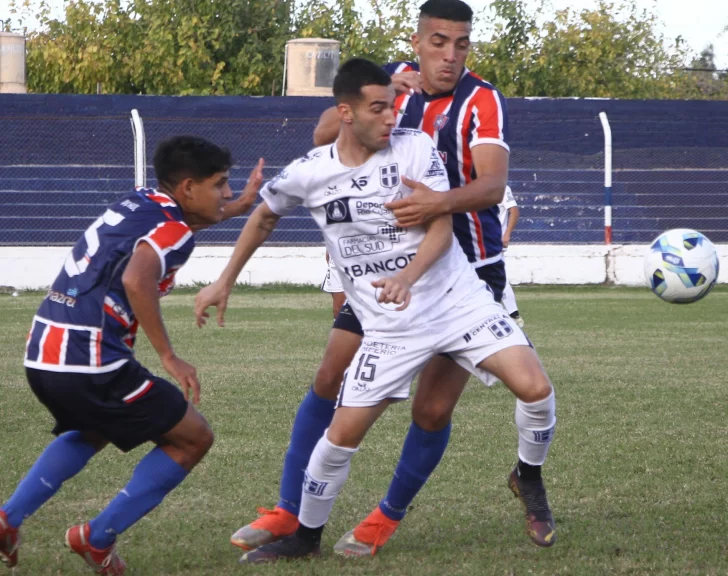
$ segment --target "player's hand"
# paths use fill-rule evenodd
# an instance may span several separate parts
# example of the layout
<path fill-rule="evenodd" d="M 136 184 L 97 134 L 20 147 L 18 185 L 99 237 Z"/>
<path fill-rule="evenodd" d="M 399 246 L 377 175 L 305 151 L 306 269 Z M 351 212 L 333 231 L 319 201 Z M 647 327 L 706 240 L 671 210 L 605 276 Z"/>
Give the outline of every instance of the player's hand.
<path fill-rule="evenodd" d="M 503 250 L 507 249 L 509 245 L 510 241 L 510 234 L 505 234 L 502 239 Z"/>
<path fill-rule="evenodd" d="M 189 400 L 190 394 L 192 390 L 192 400 L 194 404 L 198 404 L 200 399 L 200 385 L 197 377 L 196 368 L 173 354 L 161 358 L 162 364 L 166 371 L 179 383 L 183 390 L 185 400 Z"/>
<path fill-rule="evenodd" d="M 200 328 L 206 324 L 207 320 L 210 316 L 206 309 L 212 306 L 217 307 L 217 322 L 220 327 L 224 327 L 224 316 L 227 306 L 230 293 L 229 289 L 219 281 L 217 281 L 207 286 L 202 288 L 195 298 L 195 304 L 194 309 L 197 326 Z"/>
<path fill-rule="evenodd" d="M 263 170 L 265 162 L 263 158 L 260 158 L 257 164 L 251 172 L 246 185 L 243 190 L 239 199 L 241 203 L 247 206 L 246 212 L 251 207 L 257 198 L 258 192 L 263 181 Z"/>
<path fill-rule="evenodd" d="M 396 225 L 404 228 L 421 225 L 447 212 L 445 205 L 446 197 L 444 193 L 436 192 L 423 184 L 412 180 L 406 177 L 402 177 L 402 182 L 413 190 L 412 194 L 405 198 L 384 204 L 387 209 L 392 210 L 397 220 Z"/>
<path fill-rule="evenodd" d="M 405 279 L 398 275 L 392 277 L 380 279 L 372 282 L 372 286 L 376 288 L 381 288 L 377 301 L 381 303 L 392 303 L 400 305 L 395 311 L 402 311 L 407 308 L 411 300 L 411 286 Z"/>
<path fill-rule="evenodd" d="M 418 94 L 422 93 L 422 79 L 419 72 L 415 71 L 408 71 L 395 74 L 391 76 L 392 84 L 395 90 L 396 94 L 406 93 L 411 94 L 417 93 Z"/>

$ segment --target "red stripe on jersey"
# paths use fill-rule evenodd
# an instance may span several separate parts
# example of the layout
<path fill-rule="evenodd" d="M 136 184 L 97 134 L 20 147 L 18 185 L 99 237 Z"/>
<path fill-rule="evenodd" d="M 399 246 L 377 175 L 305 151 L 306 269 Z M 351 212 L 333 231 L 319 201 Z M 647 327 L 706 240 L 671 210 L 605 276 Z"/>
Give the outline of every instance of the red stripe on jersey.
<path fill-rule="evenodd" d="M 164 223 L 150 234 L 149 238 L 163 251 L 167 250 L 179 243 L 182 238 L 190 232 L 190 228 L 185 223 L 178 221 L 169 221 Z"/>
<path fill-rule="evenodd" d="M 149 199 L 163 206 L 176 206 L 175 202 L 168 197 L 161 194 L 151 193 L 146 195 Z"/>
<path fill-rule="evenodd" d="M 438 99 L 429 103 L 425 109 L 422 121 L 422 131 L 434 138 L 435 134 L 435 122 L 438 116 L 443 114 L 452 102 L 454 97 L 447 97 Z"/>
<path fill-rule="evenodd" d="M 496 100 L 498 97 L 494 91 L 486 88 L 482 88 L 477 90 L 470 102 L 477 108 L 477 116 L 478 124 L 476 132 L 473 136 L 473 139 L 489 138 L 498 139 L 502 139 L 502 120 L 500 117 L 498 104 Z M 470 116 L 465 117 L 470 119 Z"/>
<path fill-rule="evenodd" d="M 54 326 L 49 326 L 48 329 L 49 330 L 44 342 L 42 353 L 42 362 L 46 364 L 51 364 L 56 365 L 60 364 L 61 349 L 66 329 Z"/>
<path fill-rule="evenodd" d="M 96 366 L 101 366 L 102 362 L 101 363 L 102 357 L 102 348 L 101 344 L 102 340 L 102 333 L 98 331 L 97 335 L 96 346 Z"/>
<path fill-rule="evenodd" d="M 461 136 L 463 145 L 462 153 L 463 161 L 462 171 L 465 184 L 472 182 L 473 161 L 471 149 L 469 145 L 470 139 L 470 120 L 475 102 L 475 97 L 472 97 L 468 103 L 464 116 L 465 120 L 463 123 Z M 480 259 L 485 259 L 486 255 L 481 224 L 477 212 L 470 212 L 470 216 L 474 224 Z"/>

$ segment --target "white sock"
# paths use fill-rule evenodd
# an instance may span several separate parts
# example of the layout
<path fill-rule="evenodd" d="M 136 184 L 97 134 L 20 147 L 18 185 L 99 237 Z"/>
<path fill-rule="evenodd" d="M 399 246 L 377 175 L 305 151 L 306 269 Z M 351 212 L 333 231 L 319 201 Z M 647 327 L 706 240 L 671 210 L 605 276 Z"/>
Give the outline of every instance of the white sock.
<path fill-rule="evenodd" d="M 309 528 L 317 528 L 326 524 L 336 499 L 348 476 L 351 458 L 359 450 L 336 446 L 327 440 L 327 430 L 316 445 L 309 461 L 304 480 L 300 510 L 298 517 L 301 524 Z"/>
<path fill-rule="evenodd" d="M 504 307 L 509 315 L 513 313 L 518 311 L 518 308 L 516 300 L 514 291 L 512 287 L 507 281 L 503 292 L 502 303 Z"/>
<path fill-rule="evenodd" d="M 520 460 L 530 465 L 539 466 L 545 462 L 549 447 L 553 438 L 556 421 L 555 410 L 555 398 L 553 390 L 547 398 L 533 403 L 527 403 L 517 400 L 516 404 L 515 419 L 519 434 L 519 444 L 518 453 Z"/>

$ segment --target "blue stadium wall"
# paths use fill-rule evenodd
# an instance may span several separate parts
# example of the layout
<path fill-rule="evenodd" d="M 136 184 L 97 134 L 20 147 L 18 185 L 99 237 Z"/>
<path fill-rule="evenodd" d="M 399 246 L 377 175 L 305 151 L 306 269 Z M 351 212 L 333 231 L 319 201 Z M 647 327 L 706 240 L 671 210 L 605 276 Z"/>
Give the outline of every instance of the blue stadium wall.
<path fill-rule="evenodd" d="M 603 191 L 604 139 L 598 115 L 606 111 L 613 131 L 613 242 L 618 243 L 645 243 L 667 228 L 684 227 L 700 229 L 715 242 L 728 243 L 728 102 L 509 99 L 511 162 L 510 182 L 521 208 L 521 220 L 512 241 L 522 243 L 598 244 L 604 241 Z M 61 245 L 73 243 L 83 229 L 102 211 L 104 205 L 132 189 L 134 183 L 133 146 L 130 112 L 135 107 L 143 118 L 146 135 L 149 186 L 155 185 L 151 162 L 154 147 L 160 139 L 182 133 L 202 135 L 230 149 L 237 163 L 231 172 L 233 189 L 240 190 L 258 157 L 266 158 L 266 178 L 311 147 L 311 135 L 319 114 L 333 102 L 325 98 L 295 98 L 30 95 L 0 95 L 0 245 Z M 303 209 L 282 220 L 269 245 L 309 245 L 321 243 L 321 235 Z M 220 245 L 233 243 L 245 219 L 240 217 L 201 234 L 198 244 Z"/>

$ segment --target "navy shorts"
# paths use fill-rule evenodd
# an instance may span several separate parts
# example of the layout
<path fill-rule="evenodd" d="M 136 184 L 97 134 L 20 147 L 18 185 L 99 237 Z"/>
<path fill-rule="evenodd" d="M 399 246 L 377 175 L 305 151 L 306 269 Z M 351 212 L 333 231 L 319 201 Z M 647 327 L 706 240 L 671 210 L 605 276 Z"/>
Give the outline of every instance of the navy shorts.
<path fill-rule="evenodd" d="M 87 431 L 97 433 L 125 452 L 149 441 L 157 441 L 179 423 L 186 413 L 188 404 L 179 388 L 167 381 L 154 375 L 135 360 L 131 359 L 118 370 L 102 374 L 60 373 L 30 368 L 26 368 L 27 379 L 35 395 L 46 407 L 57 421 L 52 433 L 56 435 L 69 431 Z"/>
<path fill-rule="evenodd" d="M 506 278 L 505 265 L 503 259 L 501 261 L 475 269 L 479 278 L 487 284 L 493 293 L 495 301 L 500 303 L 502 299 L 506 283 Z M 356 315 L 347 301 L 342 307 L 333 324 L 332 328 L 348 331 L 363 336 L 363 329 Z"/>
<path fill-rule="evenodd" d="M 497 262 L 477 268 L 476 272 L 479 278 L 485 282 L 491 290 L 496 302 L 501 303 L 506 284 L 506 277 L 505 262 L 501 260 Z"/>

